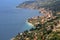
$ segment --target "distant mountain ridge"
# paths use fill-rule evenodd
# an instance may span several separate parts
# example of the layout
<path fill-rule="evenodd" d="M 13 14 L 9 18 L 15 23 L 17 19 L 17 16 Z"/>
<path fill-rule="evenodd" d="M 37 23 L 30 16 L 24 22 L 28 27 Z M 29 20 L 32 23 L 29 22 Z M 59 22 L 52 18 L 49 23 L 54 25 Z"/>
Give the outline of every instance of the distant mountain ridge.
<path fill-rule="evenodd" d="M 55 11 L 60 11 L 60 0 L 29 0 L 31 1 L 26 1 L 22 3 L 17 6 L 19 8 L 25 8 L 34 9 L 38 9 L 42 7 L 47 8 L 49 8 Z"/>

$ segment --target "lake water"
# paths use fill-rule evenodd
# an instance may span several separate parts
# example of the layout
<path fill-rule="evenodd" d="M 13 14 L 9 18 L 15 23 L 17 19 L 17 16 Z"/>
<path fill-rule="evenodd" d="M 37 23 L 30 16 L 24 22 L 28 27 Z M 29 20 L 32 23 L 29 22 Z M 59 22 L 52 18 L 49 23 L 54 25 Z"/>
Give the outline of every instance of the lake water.
<path fill-rule="evenodd" d="M 23 0 L 0 0 L 0 40 L 9 40 L 13 37 L 17 35 L 18 32 L 23 32 L 25 30 L 32 28 L 31 26 L 26 23 L 26 20 L 31 17 L 35 16 L 40 15 L 37 10 L 33 10 L 25 9 L 19 9 L 15 7 L 20 3 L 24 1 L 27 1 L 25 0 L 21 1 Z"/>

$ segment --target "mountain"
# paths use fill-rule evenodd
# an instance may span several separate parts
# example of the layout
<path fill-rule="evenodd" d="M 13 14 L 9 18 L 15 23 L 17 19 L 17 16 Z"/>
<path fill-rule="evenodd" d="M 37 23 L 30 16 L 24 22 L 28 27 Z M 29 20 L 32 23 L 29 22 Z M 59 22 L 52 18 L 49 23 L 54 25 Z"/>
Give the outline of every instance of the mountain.
<path fill-rule="evenodd" d="M 17 6 L 19 8 L 25 8 L 34 9 L 38 9 L 42 7 L 47 8 L 53 9 L 54 10 L 60 10 L 59 7 L 60 9 L 60 0 L 29 0 L 31 1 L 26 1 L 22 3 Z M 55 9 L 55 8 L 56 8 L 57 9 Z"/>

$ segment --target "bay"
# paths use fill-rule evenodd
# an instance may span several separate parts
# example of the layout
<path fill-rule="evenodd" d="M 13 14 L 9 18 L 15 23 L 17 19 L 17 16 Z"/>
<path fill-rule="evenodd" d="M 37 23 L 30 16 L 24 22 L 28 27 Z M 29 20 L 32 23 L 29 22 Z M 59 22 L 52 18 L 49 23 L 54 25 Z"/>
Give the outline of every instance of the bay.
<path fill-rule="evenodd" d="M 33 16 L 37 16 L 40 15 L 38 11 L 36 10 L 23 9 L 17 8 L 16 7 L 18 4 L 23 2 L 27 0 L 22 0 L 24 1 L 20 0 L 0 0 L 0 40 L 9 40 L 13 37 L 14 37 L 19 33 L 17 32 L 22 32 L 31 28 L 33 27 L 29 25 L 26 23 L 26 21 L 27 19 L 33 17 Z"/>

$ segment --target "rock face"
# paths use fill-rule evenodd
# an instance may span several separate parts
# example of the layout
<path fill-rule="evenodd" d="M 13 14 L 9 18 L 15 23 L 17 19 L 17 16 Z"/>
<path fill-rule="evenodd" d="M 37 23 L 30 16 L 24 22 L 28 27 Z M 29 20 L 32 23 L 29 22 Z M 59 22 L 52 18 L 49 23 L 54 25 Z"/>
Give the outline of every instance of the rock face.
<path fill-rule="evenodd" d="M 55 11 L 58 10 L 60 10 L 60 0 L 30 0 L 32 1 L 27 1 L 22 3 L 17 6 L 19 8 L 25 8 L 34 9 L 38 9 L 42 7 L 47 8 L 49 8 Z"/>

